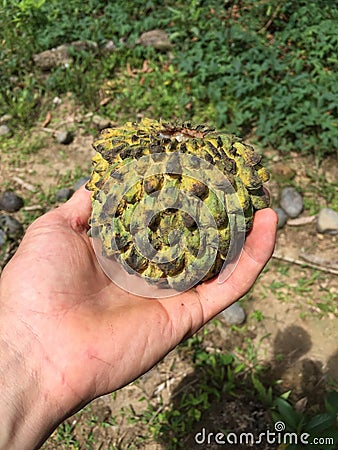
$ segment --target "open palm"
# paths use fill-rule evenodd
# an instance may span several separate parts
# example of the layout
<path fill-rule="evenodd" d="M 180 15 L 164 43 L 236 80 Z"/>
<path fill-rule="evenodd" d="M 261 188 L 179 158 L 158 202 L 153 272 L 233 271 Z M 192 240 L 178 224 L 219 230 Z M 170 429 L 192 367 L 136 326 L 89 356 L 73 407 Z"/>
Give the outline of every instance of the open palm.
<path fill-rule="evenodd" d="M 90 209 L 90 194 L 82 187 L 67 203 L 41 217 L 30 226 L 16 254 L 3 272 L 1 284 L 1 309 L 7 325 L 6 337 L 16 343 L 29 370 L 40 374 L 41 383 L 47 386 L 63 418 L 98 396 L 123 386 L 149 369 L 183 339 L 197 330 L 205 323 L 248 291 L 272 254 L 275 240 L 276 216 L 272 210 L 266 209 L 256 213 L 253 228 L 248 236 L 239 262 L 234 272 L 224 284 L 218 284 L 217 279 L 201 284 L 197 288 L 170 298 L 160 299 L 140 298 L 120 289 L 105 276 L 97 261 L 86 233 Z M 26 343 L 20 347 L 19 338 Z"/>

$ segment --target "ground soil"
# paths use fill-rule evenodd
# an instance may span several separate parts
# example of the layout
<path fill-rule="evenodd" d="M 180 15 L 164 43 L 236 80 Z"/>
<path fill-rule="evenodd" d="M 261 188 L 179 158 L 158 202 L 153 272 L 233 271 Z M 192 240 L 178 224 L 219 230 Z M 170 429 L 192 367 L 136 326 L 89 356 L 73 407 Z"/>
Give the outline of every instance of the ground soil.
<path fill-rule="evenodd" d="M 278 234 L 275 254 L 253 289 L 242 302 L 247 314 L 247 321 L 243 328 L 234 329 L 228 326 L 221 315 L 206 327 L 209 331 L 203 344 L 220 352 L 233 352 L 242 357 L 238 349 L 246 348 L 248 336 L 257 351 L 260 363 L 266 366 L 265 383 L 275 385 L 279 380 L 278 389 L 281 393 L 292 389 L 292 400 L 315 410 L 322 406 L 324 393 L 328 386 L 338 382 L 338 338 L 337 315 L 338 274 L 297 264 L 302 252 L 329 262 L 337 260 L 337 236 L 317 233 L 315 222 L 297 226 L 286 225 Z M 199 375 L 188 356 L 175 349 L 160 363 L 136 382 L 118 391 L 114 396 L 108 395 L 97 400 L 84 410 L 71 418 L 54 433 L 44 446 L 44 450 L 77 448 L 86 449 L 123 449 L 142 448 L 153 450 L 169 448 L 170 435 L 166 441 L 150 438 L 149 429 L 163 410 L 174 408 L 183 392 L 190 386 L 199 382 Z M 31 154 L 27 151 L 24 157 L 7 150 L 2 154 L 1 186 L 10 186 L 25 199 L 28 206 L 36 206 L 37 215 L 54 206 L 46 206 L 42 199 L 51 195 L 59 187 L 72 184 L 71 175 L 68 184 L 65 178 L 70 170 L 89 175 L 93 136 L 87 132 L 86 123 L 74 108 L 67 105 L 54 112 L 49 128 L 60 129 L 60 116 L 64 119 L 62 125 L 74 130 L 74 141 L 66 146 L 55 142 L 53 134 L 38 126 L 25 138 L 24 147 L 30 142 L 40 142 L 40 148 Z M 218 446 L 213 442 L 198 445 L 193 437 L 204 428 L 213 432 L 222 430 L 259 432 L 270 426 L 269 415 L 257 399 L 237 393 L 237 396 L 224 395 L 208 409 L 194 429 L 187 430 L 183 448 L 266 448 L 262 446 Z M 325 197 L 318 194 L 316 198 L 309 188 L 320 172 L 325 183 L 332 183 L 338 179 L 336 163 L 328 158 L 317 167 L 313 158 L 309 156 L 290 155 L 285 161 L 276 149 L 267 153 L 273 177 L 269 185 L 273 203 L 277 205 L 281 186 L 287 184 L 279 179 L 291 168 L 295 174 L 292 182 L 303 190 L 304 197 L 311 198 L 321 206 L 327 206 Z M 148 420 L 138 420 L 149 404 L 156 405 Z M 28 211 L 23 210 L 15 214 L 19 220 L 24 220 Z M 24 183 L 35 186 L 35 192 L 24 187 Z M 309 210 L 304 210 L 302 217 L 309 217 Z M 274 165 L 279 169 L 274 177 Z M 18 177 L 25 183 L 17 182 Z"/>

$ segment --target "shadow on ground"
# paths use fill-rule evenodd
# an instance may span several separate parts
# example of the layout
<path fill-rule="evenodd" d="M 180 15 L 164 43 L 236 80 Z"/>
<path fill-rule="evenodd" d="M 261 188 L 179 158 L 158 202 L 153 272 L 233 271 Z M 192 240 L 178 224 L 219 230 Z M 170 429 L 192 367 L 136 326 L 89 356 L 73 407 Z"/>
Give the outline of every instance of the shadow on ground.
<path fill-rule="evenodd" d="M 233 380 L 228 368 L 222 363 L 222 358 L 217 358 L 212 368 L 200 364 L 194 371 L 184 378 L 172 393 L 172 400 L 167 422 L 161 426 L 159 443 L 166 449 L 188 448 L 193 450 L 222 448 L 242 450 L 246 449 L 273 450 L 278 448 L 278 443 L 266 442 L 264 435 L 259 443 L 252 442 L 268 430 L 275 431 L 268 407 L 263 404 L 253 386 L 250 373 L 239 372 Z M 326 389 L 330 381 L 338 382 L 338 351 L 331 356 L 324 368 L 323 363 L 306 357 L 312 346 L 310 335 L 302 327 L 293 325 L 277 333 L 273 343 L 273 356 L 265 366 L 259 378 L 266 387 L 272 386 L 276 396 L 288 390 L 292 391 L 290 399 L 297 410 L 317 413 L 323 408 Z M 243 347 L 247 336 L 236 332 L 234 338 L 237 346 L 241 339 Z M 228 342 L 224 354 L 229 353 L 234 346 Z M 203 411 L 199 421 L 192 418 L 198 416 L 198 411 Z M 199 398 L 209 392 L 208 398 Z M 218 433 L 228 434 L 226 439 L 223 435 Z M 232 389 L 233 382 L 237 388 Z M 215 391 L 220 393 L 218 399 Z M 233 442 L 228 443 L 229 436 Z"/>

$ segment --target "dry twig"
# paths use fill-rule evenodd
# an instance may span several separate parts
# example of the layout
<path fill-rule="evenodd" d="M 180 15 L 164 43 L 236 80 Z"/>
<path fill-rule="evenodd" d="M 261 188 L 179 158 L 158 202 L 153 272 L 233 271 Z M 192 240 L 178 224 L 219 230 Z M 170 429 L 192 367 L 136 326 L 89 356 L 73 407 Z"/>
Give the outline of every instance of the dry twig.
<path fill-rule="evenodd" d="M 303 261 L 299 259 L 295 259 L 290 257 L 281 255 L 277 253 L 272 254 L 272 258 L 283 261 L 302 266 L 307 266 L 324 272 L 336 275 L 338 275 L 338 271 L 334 268 L 327 267 L 325 266 L 321 266 L 308 261 Z"/>
<path fill-rule="evenodd" d="M 27 182 L 26 182 L 20 178 L 16 176 L 13 176 L 12 179 L 17 183 L 27 190 L 32 191 L 30 192 L 35 192 L 36 190 L 35 186 Z"/>
<path fill-rule="evenodd" d="M 45 209 L 40 205 L 30 205 L 25 207 L 22 209 L 25 211 L 40 211 Z"/>

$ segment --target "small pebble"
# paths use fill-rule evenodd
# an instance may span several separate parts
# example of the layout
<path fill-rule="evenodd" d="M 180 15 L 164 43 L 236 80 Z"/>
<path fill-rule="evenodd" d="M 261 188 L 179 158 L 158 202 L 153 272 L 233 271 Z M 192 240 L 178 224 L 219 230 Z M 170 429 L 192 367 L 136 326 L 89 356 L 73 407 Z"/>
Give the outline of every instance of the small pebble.
<path fill-rule="evenodd" d="M 4 231 L 0 229 L 0 247 L 4 245 L 6 243 L 7 239 L 6 233 Z"/>
<path fill-rule="evenodd" d="M 116 50 L 116 46 L 113 40 L 108 40 L 104 45 L 102 50 L 107 53 L 112 53 Z"/>
<path fill-rule="evenodd" d="M 286 223 L 287 219 L 287 215 L 283 209 L 281 208 L 275 208 L 274 210 L 276 213 L 278 217 L 278 221 L 277 228 L 280 229 L 284 227 Z"/>
<path fill-rule="evenodd" d="M 73 187 L 74 191 L 78 190 L 81 186 L 88 182 L 89 178 L 81 177 L 75 184 Z"/>
<path fill-rule="evenodd" d="M 297 190 L 292 187 L 287 187 L 282 190 L 281 197 L 280 206 L 290 218 L 295 218 L 299 216 L 303 209 L 303 200 L 301 194 Z"/>
<path fill-rule="evenodd" d="M 328 208 L 323 208 L 319 213 L 317 220 L 317 228 L 318 232 L 323 233 L 327 233 L 334 234 L 338 233 L 338 213 L 332 209 Z"/>
<path fill-rule="evenodd" d="M 0 209 L 1 209 L 8 212 L 15 212 L 19 210 L 24 204 L 23 199 L 15 194 L 14 192 L 10 191 L 5 191 L 1 197 L 0 198 Z"/>
<path fill-rule="evenodd" d="M 8 138 L 11 134 L 11 131 L 7 125 L 6 124 L 2 124 L 1 126 L 0 124 L 0 136 L 8 136 Z"/>
<path fill-rule="evenodd" d="M 10 236 L 15 237 L 20 236 L 23 232 L 23 227 L 21 223 L 18 220 L 11 216 L 7 215 L 0 215 L 0 229 Z"/>
<path fill-rule="evenodd" d="M 227 308 L 221 313 L 226 322 L 231 325 L 239 325 L 245 322 L 246 316 L 245 310 L 243 309 L 239 303 L 235 302 Z"/>
<path fill-rule="evenodd" d="M 52 103 L 56 106 L 61 104 L 62 103 L 62 99 L 59 97 L 57 96 L 53 98 Z"/>
<path fill-rule="evenodd" d="M 72 194 L 73 196 L 74 190 L 71 188 L 62 188 L 56 192 L 55 197 L 56 201 L 66 201 L 71 198 Z"/>
<path fill-rule="evenodd" d="M 70 144 L 73 140 L 73 136 L 72 133 L 66 130 L 64 131 L 61 130 L 56 132 L 55 137 L 58 143 L 65 145 L 66 145 Z"/>
<path fill-rule="evenodd" d="M 94 115 L 92 118 L 92 122 L 96 129 L 97 128 L 98 130 L 102 130 L 111 126 L 111 120 L 104 117 L 98 115 Z"/>

